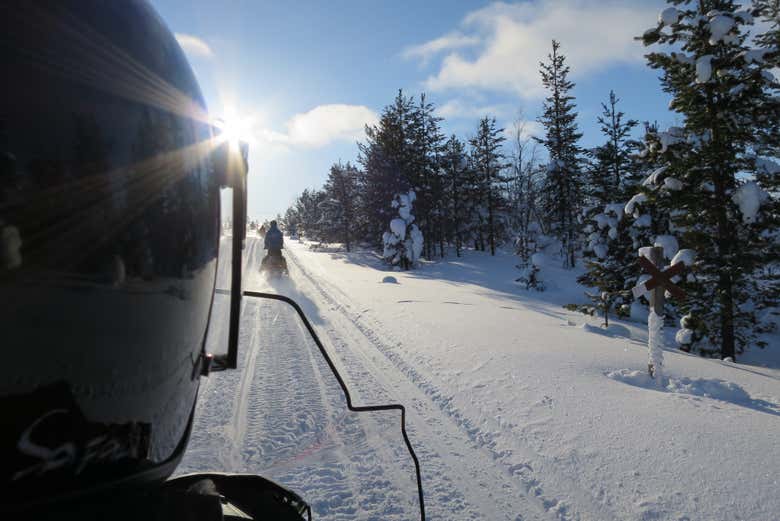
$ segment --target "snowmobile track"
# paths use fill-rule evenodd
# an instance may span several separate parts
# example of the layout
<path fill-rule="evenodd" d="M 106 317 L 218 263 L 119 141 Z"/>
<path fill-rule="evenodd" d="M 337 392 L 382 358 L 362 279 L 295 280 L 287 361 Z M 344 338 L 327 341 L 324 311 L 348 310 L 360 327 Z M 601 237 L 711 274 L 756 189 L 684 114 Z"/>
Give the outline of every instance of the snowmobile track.
<path fill-rule="evenodd" d="M 463 507 L 472 512 L 460 511 L 458 518 L 516 519 L 557 519 L 561 521 L 574 521 L 582 518 L 576 507 L 550 496 L 543 486 L 542 478 L 527 464 L 505 464 L 501 461 L 507 455 L 495 450 L 491 433 L 484 433 L 468 419 L 464 417 L 452 403 L 451 397 L 446 396 L 403 358 L 395 347 L 399 345 L 383 329 L 381 325 L 361 311 L 357 313 L 351 311 L 351 301 L 342 291 L 326 282 L 315 279 L 304 267 L 293 251 L 288 250 L 288 258 L 305 280 L 295 276 L 299 290 L 304 282 L 326 302 L 328 309 L 341 315 L 341 320 L 335 317 L 324 335 L 337 353 L 357 395 L 372 402 L 392 399 L 407 404 L 410 418 L 410 434 L 421 457 L 427 496 L 430 500 L 431 519 L 436 512 L 437 497 L 431 497 L 430 483 L 434 483 L 438 493 L 453 485 L 470 496 Z M 601 520 L 618 520 L 617 516 L 567 475 L 555 474 L 555 482 L 565 485 L 568 495 L 579 504 L 588 505 L 587 511 L 598 511 Z M 466 464 L 462 456 L 467 455 L 479 454 L 485 463 L 479 468 Z M 539 455 L 524 447 L 522 451 L 515 451 L 514 456 L 524 454 L 526 462 Z M 399 393 L 398 397 L 389 396 L 380 389 L 393 390 Z M 358 357 L 362 364 L 346 363 L 351 357 Z M 372 349 L 368 351 L 360 347 L 366 340 Z M 452 501 L 452 496 L 445 494 L 438 499 Z M 414 436 L 415 429 L 421 431 L 422 436 Z M 432 480 L 431 471 L 435 469 L 436 478 Z M 455 484 L 444 476 L 453 476 Z M 376 380 L 380 385 L 366 385 Z M 360 343 L 359 335 L 366 339 Z M 453 516 L 451 512 L 441 517 Z"/>
<path fill-rule="evenodd" d="M 353 392 L 371 403 L 399 400 L 407 405 L 410 417 L 410 433 L 423 465 L 424 483 L 429 504 L 429 517 L 447 519 L 455 515 L 460 519 L 556 519 L 567 521 L 571 519 L 556 501 L 548 501 L 546 509 L 542 499 L 532 496 L 529 491 L 532 487 L 519 483 L 496 465 L 496 456 L 482 449 L 472 433 L 467 432 L 453 417 L 436 402 L 434 389 L 429 385 L 420 385 L 421 376 L 405 363 L 386 342 L 387 335 L 380 336 L 365 323 L 364 315 L 353 313 L 347 308 L 349 300 L 340 290 L 328 288 L 309 274 L 293 253 L 289 256 L 296 269 L 326 304 L 328 309 L 337 313 L 331 320 L 325 336 L 340 358 L 352 385 Z M 463 456 L 479 454 L 485 463 L 477 468 L 467 463 Z M 399 393 L 397 397 L 387 394 L 391 390 Z M 533 494 L 538 496 L 540 490 L 537 484 Z M 369 349 L 358 347 L 367 343 Z M 302 282 L 297 279 L 299 289 Z"/>

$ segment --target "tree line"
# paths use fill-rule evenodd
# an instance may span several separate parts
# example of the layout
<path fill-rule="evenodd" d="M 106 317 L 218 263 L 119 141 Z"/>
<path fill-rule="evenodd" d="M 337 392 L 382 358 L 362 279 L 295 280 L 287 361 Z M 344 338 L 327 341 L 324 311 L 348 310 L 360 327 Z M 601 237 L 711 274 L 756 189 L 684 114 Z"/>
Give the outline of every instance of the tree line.
<path fill-rule="evenodd" d="M 660 73 L 660 88 L 671 97 L 670 107 L 680 118 L 681 126 L 661 129 L 653 122 L 641 123 L 623 114 L 618 95 L 610 91 L 597 118 L 603 144 L 590 149 L 583 148 L 570 69 L 560 44 L 554 40 L 548 58 L 540 64 L 540 77 L 547 92 L 539 120 L 544 133 L 529 138 L 520 117 L 512 130 L 500 128 L 493 117 L 483 116 L 469 139 L 443 135 L 440 118 L 424 93 L 414 98 L 401 91 L 382 112 L 378 124 L 366 127 L 365 141 L 358 143 L 358 163 L 334 163 L 323 188 L 304 190 L 282 219 L 287 227 L 316 240 L 344 243 L 349 251 L 357 241 L 379 247 L 396 210 L 390 204 L 400 193 L 415 192 L 414 215 L 424 238 L 422 257 L 432 259 L 469 248 L 494 254 L 498 246 L 512 246 L 518 255 L 519 279 L 529 288 L 542 289 L 536 253 L 555 251 L 564 267 L 571 268 L 582 262 L 586 269 L 579 282 L 592 288 L 593 307 L 627 315 L 635 299 L 630 290 L 642 276 L 635 260 L 641 247 L 662 245 L 668 263 L 685 262 L 686 270 L 679 281 L 690 297 L 684 302 L 670 305 L 668 316 L 681 316 L 678 341 L 683 349 L 732 358 L 749 345 L 763 345 L 762 335 L 776 325 L 780 285 L 780 186 L 780 84 L 771 71 L 780 66 L 780 9 L 776 0 L 756 0 L 745 10 L 730 0 L 671 0 L 654 26 L 637 38 L 648 48 L 647 65 Z"/>

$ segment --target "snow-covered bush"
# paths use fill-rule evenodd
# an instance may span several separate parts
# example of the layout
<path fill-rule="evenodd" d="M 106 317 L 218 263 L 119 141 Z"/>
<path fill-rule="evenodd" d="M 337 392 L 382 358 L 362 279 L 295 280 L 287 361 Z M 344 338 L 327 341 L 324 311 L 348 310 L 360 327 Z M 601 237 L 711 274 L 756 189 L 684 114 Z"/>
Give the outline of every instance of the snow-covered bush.
<path fill-rule="evenodd" d="M 516 237 L 515 244 L 515 250 L 520 259 L 520 263 L 516 266 L 521 272 L 520 276 L 514 280 L 528 289 L 534 289 L 538 291 L 544 291 L 546 288 L 540 277 L 540 269 L 545 261 L 545 257 L 541 250 L 549 244 L 550 239 L 543 234 L 541 228 L 537 222 L 534 221 L 529 224 L 524 232 Z"/>
<path fill-rule="evenodd" d="M 383 233 L 383 242 L 384 248 L 383 257 L 390 265 L 399 266 L 403 269 L 409 269 L 415 265 L 422 253 L 424 241 L 423 234 L 415 223 L 415 217 L 412 213 L 412 206 L 416 196 L 414 190 L 409 192 L 396 195 L 392 203 L 392 207 L 398 210 L 398 217 L 392 219 L 389 224 L 390 230 Z"/>
<path fill-rule="evenodd" d="M 525 289 L 533 289 L 537 291 L 544 291 L 546 287 L 540 275 L 540 269 L 545 261 L 545 257 L 543 253 L 535 253 L 530 258 L 528 262 L 516 267 L 521 270 L 521 275 L 515 281 L 524 286 Z"/>

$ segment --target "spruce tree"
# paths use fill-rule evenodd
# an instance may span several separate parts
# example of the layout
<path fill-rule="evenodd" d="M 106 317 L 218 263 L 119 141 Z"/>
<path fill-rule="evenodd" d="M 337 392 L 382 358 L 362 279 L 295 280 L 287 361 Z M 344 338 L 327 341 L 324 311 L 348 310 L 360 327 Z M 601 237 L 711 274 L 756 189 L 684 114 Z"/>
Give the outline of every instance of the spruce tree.
<path fill-rule="evenodd" d="M 447 228 L 445 232 L 448 239 L 455 247 L 457 257 L 461 256 L 468 217 L 467 194 L 466 186 L 468 171 L 468 160 L 465 145 L 453 134 L 444 145 L 441 160 L 442 196 Z"/>
<path fill-rule="evenodd" d="M 428 239 L 425 243 L 424 257 L 432 257 L 434 245 L 440 241 L 442 206 L 442 186 L 439 171 L 439 161 L 444 138 L 439 125 L 441 118 L 434 115 L 435 106 L 427 101 L 426 94 L 422 93 L 417 104 L 410 113 L 409 122 L 409 153 L 408 182 L 415 192 L 416 196 L 415 209 L 418 216 L 418 225 Z"/>
<path fill-rule="evenodd" d="M 329 239 L 344 243 L 347 251 L 351 251 L 351 247 L 353 240 L 353 229 L 356 219 L 356 212 L 359 202 L 358 186 L 359 170 L 348 162 L 344 164 L 338 162 L 331 166 L 328 177 L 323 189 L 326 195 L 325 200 L 320 206 L 325 210 L 322 219 L 323 225 L 326 229 L 325 233 Z"/>
<path fill-rule="evenodd" d="M 606 142 L 590 151 L 591 165 L 588 171 L 588 182 L 586 186 L 587 206 L 583 212 L 585 244 L 584 253 L 587 272 L 577 279 L 581 284 L 597 289 L 596 293 L 588 295 L 597 307 L 607 315 L 614 305 L 619 314 L 627 316 L 632 299 L 630 288 L 636 281 L 634 275 L 636 271 L 635 263 L 636 253 L 630 233 L 630 221 L 624 218 L 625 196 L 634 190 L 632 170 L 636 166 L 633 157 L 641 144 L 631 138 L 631 132 L 638 124 L 637 120 L 626 119 L 625 114 L 617 109 L 618 99 L 614 91 L 610 91 L 608 103 L 602 103 L 603 112 L 597 119 Z"/>
<path fill-rule="evenodd" d="M 362 194 L 360 212 L 365 220 L 365 236 L 370 240 L 376 242 L 381 236 L 392 216 L 388 203 L 399 192 L 408 190 L 411 186 L 409 181 L 415 177 L 410 174 L 411 169 L 410 132 L 412 115 L 414 111 L 414 101 L 399 91 L 392 105 L 384 107 L 378 125 L 366 127 L 366 142 L 358 144 L 359 150 L 359 161 L 363 168 L 360 180 L 360 189 Z"/>
<path fill-rule="evenodd" d="M 476 136 L 470 139 L 471 151 L 471 157 L 479 188 L 480 198 L 484 205 L 485 220 L 484 233 L 492 255 L 495 255 L 496 246 L 503 236 L 503 217 L 502 213 L 505 206 L 504 195 L 500 187 L 507 181 L 502 172 L 506 167 L 501 147 L 505 139 L 502 128 L 497 128 L 495 118 L 486 117 L 480 120 Z"/>
<path fill-rule="evenodd" d="M 576 262 L 578 227 L 577 217 L 582 204 L 582 184 L 580 164 L 581 149 L 578 144 L 582 134 L 578 131 L 574 99 L 571 94 L 574 84 L 567 79 L 570 69 L 565 62 L 565 57 L 560 51 L 560 43 L 553 40 L 549 63 L 540 62 L 542 82 L 549 93 L 544 102 L 544 113 L 539 119 L 545 130 L 545 137 L 537 139 L 548 149 L 549 161 L 543 186 L 542 208 L 545 220 L 549 223 L 551 232 L 559 239 L 565 267 L 573 267 Z"/>
<path fill-rule="evenodd" d="M 769 65 L 765 60 L 755 60 L 747 35 L 753 17 L 730 0 L 668 0 L 673 6 L 663 11 L 656 26 L 642 36 L 645 45 L 663 45 L 676 49 L 670 53 L 658 51 L 646 55 L 651 68 L 660 70 L 663 90 L 672 95 L 671 108 L 683 117 L 683 127 L 657 133 L 658 143 L 652 151 L 669 164 L 648 182 L 666 195 L 656 202 L 669 210 L 671 231 L 683 247 L 695 250 L 697 257 L 692 273 L 682 282 L 690 297 L 678 306 L 698 326 L 699 350 L 733 358 L 747 346 L 756 343 L 756 313 L 752 296 L 760 293 L 755 275 L 766 261 L 762 252 L 767 247 L 765 235 L 769 224 L 764 215 L 750 211 L 740 201 L 746 197 L 752 200 L 751 210 L 755 210 L 765 197 L 759 187 L 752 188 L 742 174 L 756 172 L 756 161 L 753 151 L 772 122 L 767 111 L 778 88 L 768 71 Z"/>
<path fill-rule="evenodd" d="M 780 323 L 780 311 L 776 305 L 780 300 L 780 196 L 780 120 L 780 96 L 764 100 L 769 102 L 765 107 L 767 125 L 761 129 L 760 142 L 756 149 L 756 175 L 759 185 L 767 192 L 773 195 L 764 207 L 763 214 L 767 222 L 767 228 L 775 231 L 768 234 L 765 255 L 764 271 L 759 275 L 759 284 L 762 289 L 758 304 L 760 314 L 773 315 L 775 323 Z M 765 61 L 773 69 L 775 90 L 780 79 L 776 76 L 780 70 L 780 0 L 755 0 L 754 5 L 755 9 L 754 13 L 764 24 L 765 30 L 756 36 L 756 41 L 759 46 L 752 54 L 752 58 Z"/>

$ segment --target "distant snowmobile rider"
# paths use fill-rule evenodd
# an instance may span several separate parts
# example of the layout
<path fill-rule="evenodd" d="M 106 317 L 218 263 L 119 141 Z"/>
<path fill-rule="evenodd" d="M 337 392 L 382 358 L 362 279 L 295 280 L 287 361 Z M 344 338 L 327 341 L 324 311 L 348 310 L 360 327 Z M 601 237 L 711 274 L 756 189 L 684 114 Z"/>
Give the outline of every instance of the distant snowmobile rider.
<path fill-rule="evenodd" d="M 268 250 L 268 253 L 262 261 L 262 266 L 266 266 L 271 259 L 279 263 L 286 268 L 286 262 L 281 251 L 283 248 L 283 233 L 278 229 L 277 221 L 272 220 L 268 230 L 265 235 L 264 242 L 264 249 Z"/>

